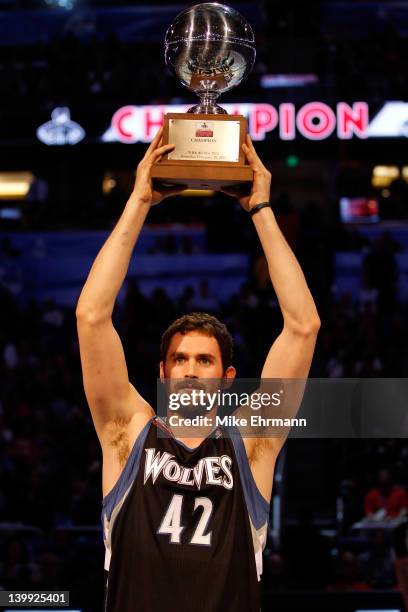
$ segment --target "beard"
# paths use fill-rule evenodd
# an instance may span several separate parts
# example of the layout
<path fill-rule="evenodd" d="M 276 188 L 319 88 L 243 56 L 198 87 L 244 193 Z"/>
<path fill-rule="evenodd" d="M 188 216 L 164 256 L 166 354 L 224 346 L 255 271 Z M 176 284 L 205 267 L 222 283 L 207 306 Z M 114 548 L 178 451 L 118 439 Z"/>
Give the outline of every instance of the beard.
<path fill-rule="evenodd" d="M 192 404 L 188 406 L 180 406 L 177 412 L 180 417 L 187 418 L 193 418 L 199 416 L 204 416 L 208 415 L 208 411 L 205 406 L 201 405 L 196 405 Z"/>

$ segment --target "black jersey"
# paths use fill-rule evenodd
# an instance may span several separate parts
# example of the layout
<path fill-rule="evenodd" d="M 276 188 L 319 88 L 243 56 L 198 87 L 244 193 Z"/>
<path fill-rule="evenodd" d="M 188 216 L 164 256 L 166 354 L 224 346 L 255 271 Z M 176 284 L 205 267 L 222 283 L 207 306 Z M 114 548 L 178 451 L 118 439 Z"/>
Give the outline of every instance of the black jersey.
<path fill-rule="evenodd" d="M 105 550 L 105 612 L 260 612 L 259 582 L 262 569 L 262 550 L 265 545 L 269 506 L 257 488 L 250 469 L 241 437 L 216 430 L 195 449 L 191 449 L 173 437 L 158 437 L 158 429 L 167 427 L 164 422 L 156 417 L 149 421 L 139 435 L 118 481 L 102 503 L 102 516 Z"/>

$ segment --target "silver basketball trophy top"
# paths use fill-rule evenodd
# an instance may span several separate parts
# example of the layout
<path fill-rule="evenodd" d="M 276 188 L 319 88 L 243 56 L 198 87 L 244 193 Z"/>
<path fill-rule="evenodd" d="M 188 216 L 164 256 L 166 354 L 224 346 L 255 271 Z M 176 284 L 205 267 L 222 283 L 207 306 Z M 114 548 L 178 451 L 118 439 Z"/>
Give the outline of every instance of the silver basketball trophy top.
<path fill-rule="evenodd" d="M 165 60 L 167 65 L 175 74 L 184 86 L 193 91 L 200 97 L 200 103 L 189 109 L 188 113 L 226 114 L 225 110 L 216 104 L 218 96 L 239 84 L 250 72 L 254 64 L 256 54 L 254 34 L 250 25 L 240 13 L 230 7 L 216 3 L 201 3 L 186 9 L 177 16 L 167 30 L 165 40 Z"/>

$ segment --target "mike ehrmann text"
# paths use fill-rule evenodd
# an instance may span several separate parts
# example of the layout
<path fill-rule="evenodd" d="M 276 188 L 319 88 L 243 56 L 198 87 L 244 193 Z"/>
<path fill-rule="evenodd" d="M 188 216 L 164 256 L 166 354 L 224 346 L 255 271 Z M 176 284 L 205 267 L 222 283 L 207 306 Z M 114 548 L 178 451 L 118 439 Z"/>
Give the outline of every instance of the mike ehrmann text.
<path fill-rule="evenodd" d="M 251 415 L 250 419 L 243 417 L 237 417 L 233 415 L 225 416 L 216 416 L 213 418 L 206 416 L 197 416 L 190 418 L 182 417 L 178 415 L 171 415 L 168 420 L 169 425 L 175 427 L 185 426 L 188 427 L 207 427 L 211 426 L 244 427 L 250 426 L 257 427 L 307 427 L 307 422 L 305 418 L 271 418 L 265 417 L 259 415 Z"/>

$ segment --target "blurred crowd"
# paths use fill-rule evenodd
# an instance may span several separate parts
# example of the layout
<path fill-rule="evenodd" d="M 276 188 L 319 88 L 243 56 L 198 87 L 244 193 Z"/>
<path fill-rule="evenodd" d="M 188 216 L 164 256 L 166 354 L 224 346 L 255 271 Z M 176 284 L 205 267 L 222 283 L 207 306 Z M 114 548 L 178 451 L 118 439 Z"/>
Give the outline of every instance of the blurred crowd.
<path fill-rule="evenodd" d="M 125 96 L 130 100 L 145 101 L 153 96 L 162 97 L 162 79 L 152 79 L 152 74 L 163 75 L 162 54 L 157 51 L 157 45 L 147 43 L 133 44 L 123 44 L 112 34 L 102 41 L 94 39 L 89 42 L 82 42 L 74 36 L 67 35 L 57 39 L 47 45 L 32 47 L 0 48 L 0 90 L 5 103 L 9 97 L 23 97 L 29 95 L 34 103 L 39 101 L 54 102 L 58 103 L 67 101 L 73 103 L 84 100 L 84 96 L 103 96 L 109 99 L 121 99 Z"/>
<path fill-rule="evenodd" d="M 83 392 L 74 309 L 62 307 L 50 300 L 40 304 L 32 300 L 23 308 L 4 285 L 0 297 L 0 483 L 0 585 L 10 588 L 80 583 L 82 562 L 90 556 L 95 580 L 99 579 L 97 559 L 101 560 L 101 534 L 97 531 L 80 535 L 81 525 L 98 525 L 101 494 L 101 454 Z M 325 235 L 311 220 L 315 218 L 310 210 L 300 220 L 301 231 L 287 237 L 295 241 L 297 253 L 316 300 L 323 323 L 311 372 L 314 377 L 377 376 L 405 376 L 408 364 L 408 307 L 396 299 L 389 269 L 397 274 L 387 236 L 371 247 L 371 260 L 376 262 L 383 252 L 389 253 L 386 286 L 382 284 L 384 274 L 370 274 L 370 256 L 366 261 L 367 289 L 356 302 L 348 295 L 337 296 L 332 290 L 333 283 L 329 245 L 316 237 Z M 281 328 L 282 320 L 276 297 L 268 280 L 266 261 L 254 243 L 251 252 L 251 274 L 239 292 L 225 301 L 211 290 L 210 280 L 203 280 L 197 289 L 187 286 L 177 300 L 171 299 L 164 289 L 157 289 L 149 296 L 142 294 L 135 279 L 127 279 L 125 301 L 114 310 L 114 323 L 124 343 L 130 378 L 148 400 L 154 402 L 161 332 L 181 313 L 200 310 L 214 313 L 227 325 L 234 337 L 236 366 L 240 377 L 257 376 L 270 344 Z M 399 485 L 406 485 L 408 455 L 406 447 L 398 441 L 358 441 L 332 440 L 335 483 L 346 505 L 344 530 L 367 511 L 366 493 L 374 487 L 378 469 L 387 466 Z M 326 587 L 346 580 L 345 576 L 358 582 L 354 571 L 359 562 L 352 548 L 345 547 L 328 573 L 323 574 Z M 290 568 L 288 585 L 296 585 L 292 540 L 277 558 L 274 552 L 267 559 L 267 574 L 272 586 L 277 574 L 284 585 L 285 568 Z M 35 530 L 27 534 L 1 530 L 1 522 L 29 525 Z M 311 540 L 317 530 L 310 517 L 302 517 L 308 527 L 301 532 Z M 281 226 L 289 227 L 290 209 L 283 207 L 280 217 Z M 328 551 L 326 540 L 321 540 L 321 550 Z M 372 505 L 379 498 L 372 493 Z M 366 578 L 366 588 L 373 587 Z"/>
<path fill-rule="evenodd" d="M 322 87 L 321 94 L 329 96 L 339 96 L 356 100 L 361 97 L 385 99 L 402 94 L 406 78 L 403 66 L 407 52 L 406 13 L 401 5 L 399 14 L 395 13 L 391 2 L 376 2 L 370 3 L 317 1 L 312 3 L 286 2 L 280 1 L 265 4 L 265 10 L 268 17 L 268 36 L 262 49 L 266 65 L 271 73 L 290 73 L 295 65 L 298 73 L 312 73 L 318 76 Z"/>
<path fill-rule="evenodd" d="M 0 92 L 3 104 L 19 102 L 29 95 L 31 103 L 74 104 L 105 100 L 111 102 L 158 103 L 185 96 L 185 91 L 175 77 L 166 69 L 162 50 L 157 43 L 125 43 L 112 33 L 101 39 L 82 40 L 73 34 L 66 34 L 46 44 L 14 47 L 0 46 Z M 342 31 L 338 36 L 320 31 L 313 35 L 313 31 L 304 32 L 300 44 L 298 36 L 295 43 L 293 31 L 282 30 L 272 35 L 259 34 L 257 38 L 257 62 L 253 73 L 234 93 L 234 97 L 257 95 L 261 92 L 260 77 L 264 74 L 292 73 L 295 64 L 297 73 L 315 74 L 318 78 L 315 95 L 329 98 L 362 99 L 403 99 L 407 84 L 405 61 L 408 50 L 408 40 L 390 26 L 385 29 L 356 38 L 348 38 Z"/>

